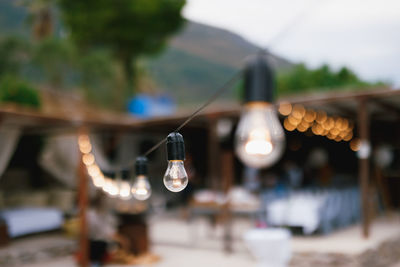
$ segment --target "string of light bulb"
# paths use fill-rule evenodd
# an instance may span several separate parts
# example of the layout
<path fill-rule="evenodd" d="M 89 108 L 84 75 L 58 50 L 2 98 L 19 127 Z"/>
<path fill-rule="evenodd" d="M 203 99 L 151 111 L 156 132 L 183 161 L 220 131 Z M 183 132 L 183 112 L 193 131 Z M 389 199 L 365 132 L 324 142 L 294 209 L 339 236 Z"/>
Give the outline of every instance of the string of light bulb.
<path fill-rule="evenodd" d="M 267 62 L 265 50 L 260 50 L 257 55 L 248 61 L 244 72 L 245 96 L 245 107 L 242 113 L 235 136 L 235 152 L 244 164 L 258 168 L 264 168 L 270 166 L 278 160 L 284 150 L 285 142 L 284 132 L 272 103 L 274 90 L 274 79 L 272 70 Z M 202 111 L 206 107 L 214 101 L 227 89 L 231 87 L 242 76 L 243 70 L 234 75 L 221 87 L 202 105 L 194 112 L 173 132 L 159 142 L 135 160 L 136 170 L 136 178 L 130 191 L 137 199 L 142 200 L 147 199 L 151 193 L 151 188 L 147 178 L 147 156 L 167 141 L 168 167 L 164 176 L 164 184 L 171 191 L 178 192 L 184 189 L 189 181 L 183 164 L 185 157 L 183 137 L 177 132 L 181 129 Z M 105 188 L 112 195 L 117 195 L 116 185 L 111 178 L 105 176 L 97 165 L 94 156 L 91 152 L 90 138 L 86 135 L 81 135 L 78 140 L 82 155 L 82 159 L 95 186 Z M 275 41 L 289 32 L 296 24 L 300 17 L 304 17 L 306 13 L 301 13 L 277 34 Z"/>
<path fill-rule="evenodd" d="M 178 126 L 176 130 L 160 141 L 148 150 L 141 156 L 137 157 L 134 161 L 127 164 L 127 167 L 123 168 L 119 167 L 115 168 L 116 177 L 107 177 L 101 170 L 97 164 L 94 154 L 92 152 L 92 146 L 88 134 L 81 134 L 78 138 L 78 144 L 82 156 L 82 160 L 91 179 L 94 186 L 101 189 L 112 197 L 118 197 L 124 200 L 129 200 L 133 196 L 137 199 L 142 201 L 148 199 L 151 194 L 151 187 L 147 175 L 147 156 L 166 142 L 168 155 L 168 166 L 163 179 L 165 187 L 172 192 L 178 192 L 183 190 L 188 184 L 188 177 L 184 167 L 185 153 L 183 136 L 177 132 L 181 129 L 194 118 L 206 107 L 221 95 L 227 89 L 231 87 L 234 83 L 238 81 L 241 76 L 241 70 L 211 95 L 209 99 L 196 110 L 182 123 Z M 121 170 L 130 168 L 135 163 L 135 172 L 136 176 L 131 187 L 130 182 L 122 178 Z"/>
<path fill-rule="evenodd" d="M 147 156 L 166 142 L 168 166 L 163 178 L 164 184 L 169 191 L 176 192 L 182 191 L 188 185 L 188 177 L 184 167 L 185 153 L 183 136 L 177 132 L 193 119 L 205 108 L 214 101 L 226 90 L 234 85 L 244 73 L 245 105 L 235 135 L 235 151 L 244 164 L 257 168 L 268 167 L 277 161 L 282 153 L 285 143 L 284 132 L 272 102 L 274 90 L 274 76 L 268 62 L 265 51 L 261 51 L 248 61 L 244 70 L 237 73 L 222 86 L 203 104 L 195 111 L 175 130 L 135 160 L 136 168 L 136 177 L 131 187 L 129 181 L 122 179 L 121 171 L 116 170 L 117 175 L 116 179 L 105 176 L 96 163 L 94 156 L 91 152 L 92 147 L 88 135 L 80 135 L 78 141 L 80 150 L 82 154 L 82 160 L 95 186 L 100 187 L 111 196 L 129 200 L 133 195 L 136 199 L 144 200 L 151 196 L 151 188 L 147 176 Z"/>
<path fill-rule="evenodd" d="M 279 106 L 278 110 L 281 115 L 286 116 L 283 123 L 285 130 L 292 131 L 296 130 L 300 132 L 305 132 L 309 130 L 315 135 L 326 136 L 329 140 L 334 140 L 338 142 L 343 141 L 351 141 L 353 138 L 354 123 L 346 118 L 338 116 L 328 116 L 326 112 L 321 110 L 317 111 L 310 109 L 306 109 L 303 105 L 297 104 L 293 105 L 288 102 L 282 102 Z"/>

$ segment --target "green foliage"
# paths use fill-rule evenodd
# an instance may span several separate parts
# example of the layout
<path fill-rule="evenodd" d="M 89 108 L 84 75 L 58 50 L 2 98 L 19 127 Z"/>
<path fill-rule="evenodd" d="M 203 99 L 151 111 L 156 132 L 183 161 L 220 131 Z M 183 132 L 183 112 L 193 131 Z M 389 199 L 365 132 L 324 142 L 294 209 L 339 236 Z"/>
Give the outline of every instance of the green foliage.
<path fill-rule="evenodd" d="M 132 65 L 139 56 L 157 53 L 164 47 L 166 38 L 179 29 L 182 25 L 184 20 L 181 15 L 181 11 L 185 3 L 184 0 L 116 0 L 112 1 L 106 0 L 83 0 L 77 1 L 63 0 L 59 0 L 59 4 L 61 11 L 63 20 L 70 32 L 70 36 L 80 47 L 87 48 L 100 47 L 110 49 L 123 67 L 128 85 L 132 88 L 135 76 L 135 67 Z"/>
<path fill-rule="evenodd" d="M 350 69 L 343 67 L 338 71 L 336 72 L 330 69 L 329 65 L 324 65 L 319 68 L 312 70 L 308 69 L 304 64 L 296 64 L 289 72 L 278 74 L 277 85 L 278 94 L 298 93 L 306 91 L 317 90 L 329 90 L 333 88 L 337 89 L 344 88 L 364 87 L 374 85 L 376 84 L 363 81 L 356 76 Z"/>
<path fill-rule="evenodd" d="M 57 39 L 49 38 L 51 39 L 46 39 L 38 43 L 35 47 L 32 57 L 32 62 L 43 71 L 45 78 L 54 90 L 55 89 L 62 88 L 65 84 L 65 80 L 67 75 L 71 72 L 74 66 L 74 62 L 76 55 L 74 50 L 74 46 L 65 40 Z"/>
<path fill-rule="evenodd" d="M 39 95 L 36 89 L 29 84 L 18 79 L 12 76 L 7 75 L 0 80 L 0 102 L 7 102 L 16 103 L 22 105 L 36 108 L 40 107 L 40 103 L 41 104 Z"/>
<path fill-rule="evenodd" d="M 30 48 L 29 44 L 21 38 L 13 36 L 9 36 L 11 37 L 0 39 L 0 75 L 10 74 L 15 75 L 19 74 L 22 68 L 29 60 Z"/>
<path fill-rule="evenodd" d="M 113 92 L 118 92 L 111 89 L 118 87 L 118 80 L 117 69 L 113 63 L 113 59 L 108 50 L 98 50 L 92 51 L 79 58 L 77 62 L 77 69 L 79 73 L 78 83 L 79 87 L 83 88 L 85 93 L 86 98 L 90 103 L 109 108 L 121 108 L 117 106 L 119 96 L 113 95 Z"/>

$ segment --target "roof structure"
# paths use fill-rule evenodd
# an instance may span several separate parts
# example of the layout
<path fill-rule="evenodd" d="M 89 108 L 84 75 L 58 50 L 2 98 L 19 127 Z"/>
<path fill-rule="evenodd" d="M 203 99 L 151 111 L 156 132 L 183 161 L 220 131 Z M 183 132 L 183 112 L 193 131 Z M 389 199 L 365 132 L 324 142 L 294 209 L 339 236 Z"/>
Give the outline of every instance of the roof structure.
<path fill-rule="evenodd" d="M 75 129 L 84 126 L 94 130 L 110 130 L 121 131 L 151 127 L 163 126 L 177 126 L 188 117 L 193 110 L 180 111 L 174 115 L 147 119 L 140 119 L 126 113 L 119 113 L 100 110 L 89 106 L 77 98 L 58 97 L 46 97 L 44 108 L 37 110 L 12 104 L 7 104 L 0 106 L 0 120 L 3 125 L 21 127 L 27 130 L 38 131 L 48 129 L 56 129 L 60 130 Z M 368 111 L 372 120 L 400 120 L 400 90 L 385 88 L 376 88 L 372 90 L 328 92 L 322 92 L 297 96 L 280 98 L 276 103 L 286 102 L 303 105 L 308 108 L 324 110 L 329 114 L 335 114 L 356 119 L 359 100 L 366 100 L 368 104 Z M 238 118 L 241 108 L 238 103 L 214 103 L 198 115 L 188 126 L 192 127 L 201 126 L 208 120 L 224 117 Z"/>

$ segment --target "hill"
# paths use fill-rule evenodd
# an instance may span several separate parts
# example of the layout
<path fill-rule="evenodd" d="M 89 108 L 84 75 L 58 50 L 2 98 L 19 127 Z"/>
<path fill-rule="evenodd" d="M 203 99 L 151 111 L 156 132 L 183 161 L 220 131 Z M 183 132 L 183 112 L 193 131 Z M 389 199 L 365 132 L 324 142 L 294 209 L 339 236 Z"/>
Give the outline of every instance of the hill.
<path fill-rule="evenodd" d="M 216 88 L 220 86 L 243 65 L 243 61 L 247 56 L 255 53 L 259 48 L 238 35 L 223 29 L 188 21 L 182 30 L 170 39 L 165 50 L 159 56 L 144 59 L 145 65 L 151 79 L 155 82 L 157 91 L 170 93 L 180 104 L 204 101 Z M 30 38 L 30 27 L 28 23 L 29 15 L 27 8 L 13 0 L 1 0 L 0 5 L 0 36 L 17 35 Z M 278 70 L 289 67 L 291 63 L 279 57 L 273 57 L 272 61 Z M 56 36 L 62 36 L 62 29 L 58 12 L 54 12 Z M 232 89 L 224 97 L 230 99 L 234 98 L 235 93 Z"/>
<path fill-rule="evenodd" d="M 160 56 L 149 61 L 148 66 L 151 75 L 161 89 L 170 93 L 181 103 L 186 102 L 195 102 L 202 101 L 218 87 L 222 84 L 242 66 L 246 57 L 257 52 L 260 48 L 249 42 L 240 36 L 229 31 L 193 22 L 188 21 L 184 29 L 170 40 L 167 48 Z M 277 70 L 285 69 L 290 67 L 291 63 L 284 59 L 274 56 L 271 60 Z M 235 96 L 232 91 L 224 96 L 229 99 Z"/>

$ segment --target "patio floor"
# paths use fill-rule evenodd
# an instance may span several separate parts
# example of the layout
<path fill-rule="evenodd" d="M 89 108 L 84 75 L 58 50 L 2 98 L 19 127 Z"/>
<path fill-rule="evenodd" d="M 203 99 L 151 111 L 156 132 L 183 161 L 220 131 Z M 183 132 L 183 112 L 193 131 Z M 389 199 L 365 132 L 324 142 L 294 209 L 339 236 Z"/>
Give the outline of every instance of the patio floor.
<path fill-rule="evenodd" d="M 161 257 L 161 262 L 150 266 L 158 267 L 187 266 L 196 267 L 211 266 L 228 266 L 232 267 L 255 266 L 256 264 L 241 239 L 242 234 L 252 227 L 251 221 L 244 218 L 236 220 L 233 225 L 234 239 L 233 246 L 234 252 L 230 254 L 223 253 L 222 235 L 224 230 L 222 226 L 218 226 L 214 229 L 210 227 L 205 219 L 198 219 L 189 224 L 175 216 L 157 216 L 150 219 L 150 234 L 153 242 L 152 251 Z M 379 266 L 400 267 L 400 216 L 396 215 L 391 217 L 376 219 L 372 227 L 370 238 L 366 240 L 361 237 L 361 230 L 359 225 L 352 226 L 325 236 L 293 236 L 292 241 L 293 257 L 290 266 L 308 266 L 317 264 L 321 266 Z M 61 242 L 65 245 L 70 244 L 71 240 L 67 240 L 59 235 L 30 237 L 26 240 L 22 239 L 17 240 L 5 249 L 0 249 L 0 259 L 6 251 L 30 250 L 34 247 L 43 246 Z M 44 258 L 36 262 L 22 265 L 24 267 L 55 266 L 61 267 L 76 266 L 72 256 L 66 256 L 61 253 L 59 257 L 52 259 Z M 376 262 L 377 258 L 387 259 L 381 264 Z M 365 264 L 365 260 L 368 260 L 371 264 Z M 389 246 L 387 242 L 395 242 Z"/>

